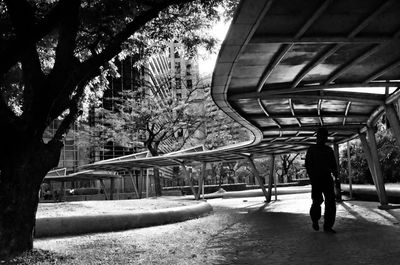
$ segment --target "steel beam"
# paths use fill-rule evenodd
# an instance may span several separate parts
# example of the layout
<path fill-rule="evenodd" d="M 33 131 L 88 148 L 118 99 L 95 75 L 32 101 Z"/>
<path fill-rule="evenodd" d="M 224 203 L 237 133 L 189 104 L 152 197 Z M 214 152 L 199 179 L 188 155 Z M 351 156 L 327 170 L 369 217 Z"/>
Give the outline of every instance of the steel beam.
<path fill-rule="evenodd" d="M 275 157 L 272 153 L 271 158 L 271 162 L 269 176 L 268 181 L 268 185 L 267 198 L 266 202 L 271 202 L 272 192 L 272 184 L 274 183 L 274 179 L 275 161 Z"/>
<path fill-rule="evenodd" d="M 360 134 L 360 137 L 369 166 L 374 182 L 380 202 L 382 207 L 388 205 L 388 201 L 386 192 L 383 180 L 382 172 L 378 157 L 375 137 L 375 133 L 371 127 L 367 127 L 368 142 L 364 134 Z"/>
<path fill-rule="evenodd" d="M 390 128 L 392 132 L 393 136 L 395 136 L 396 140 L 396 144 L 400 147 L 400 124 L 398 115 L 396 110 L 395 109 L 393 104 L 391 104 L 385 106 L 386 116 L 389 121 L 390 125 Z"/>
<path fill-rule="evenodd" d="M 261 189 L 266 199 L 266 202 L 268 202 L 268 196 L 269 196 L 264 185 L 263 184 L 262 180 L 256 167 L 252 158 L 248 156 L 244 156 L 247 161 L 249 164 L 252 171 L 252 172 L 256 178 L 259 183 Z"/>

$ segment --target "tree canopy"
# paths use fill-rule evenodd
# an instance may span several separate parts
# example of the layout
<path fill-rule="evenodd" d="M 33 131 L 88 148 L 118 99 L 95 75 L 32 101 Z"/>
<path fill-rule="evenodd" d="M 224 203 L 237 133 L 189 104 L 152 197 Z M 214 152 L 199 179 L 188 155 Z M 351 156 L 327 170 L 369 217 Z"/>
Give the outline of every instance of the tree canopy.
<path fill-rule="evenodd" d="M 62 148 L 62 140 L 71 125 L 82 112 L 82 101 L 89 90 L 95 91 L 106 83 L 105 74 L 114 72 L 115 68 L 112 63 L 113 58 L 133 53 L 149 54 L 163 47 L 161 40 L 170 41 L 179 37 L 189 48 L 204 44 L 210 49 L 216 41 L 206 35 L 202 29 L 209 28 L 219 17 L 216 7 L 222 4 L 234 5 L 236 1 L 224 0 L 138 0 L 134 1 L 116 0 L 0 0 L 0 121 L 2 125 L 0 132 L 0 256 L 21 252 L 33 248 L 33 231 L 38 201 L 38 193 L 42 180 L 50 169 L 57 166 Z M 60 125 L 51 140 L 45 143 L 43 139 L 44 132 L 55 119 L 61 119 Z"/>
<path fill-rule="evenodd" d="M 40 124 L 40 132 L 44 130 L 50 122 L 64 113 L 66 121 L 56 136 L 60 138 L 68 124 L 78 114 L 79 104 L 86 86 L 103 71 L 114 69 L 111 60 L 117 55 L 121 56 L 137 53 L 150 54 L 163 48 L 164 43 L 178 38 L 193 51 L 198 45 L 204 45 L 209 49 L 215 47 L 216 40 L 206 34 L 204 30 L 211 27 L 213 22 L 220 19 L 216 7 L 231 1 L 187 1 L 167 0 L 119 1 L 110 0 L 96 1 L 70 0 L 48 1 L 0 0 L 1 26 L 0 58 L 1 87 L 0 118 L 10 125 L 14 125 L 16 121 L 26 123 L 29 128 L 31 123 Z"/>

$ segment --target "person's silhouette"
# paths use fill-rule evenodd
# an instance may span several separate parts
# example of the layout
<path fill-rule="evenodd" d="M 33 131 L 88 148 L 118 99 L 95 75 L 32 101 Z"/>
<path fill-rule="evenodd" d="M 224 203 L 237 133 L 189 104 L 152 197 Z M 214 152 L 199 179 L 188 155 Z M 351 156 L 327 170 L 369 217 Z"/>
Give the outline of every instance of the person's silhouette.
<path fill-rule="evenodd" d="M 312 203 L 310 213 L 313 229 L 317 231 L 319 230 L 319 226 L 318 222 L 321 217 L 321 204 L 325 201 L 324 225 L 323 227 L 325 232 L 336 233 L 332 228 L 335 222 L 336 208 L 334 186 L 334 182 L 332 175 L 332 173 L 336 180 L 338 177 L 338 173 L 337 166 L 333 150 L 325 144 L 328 138 L 328 132 L 324 127 L 317 130 L 317 139 L 316 144 L 310 147 L 307 152 L 305 162 L 305 166 L 311 183 L 312 189 L 311 195 L 312 199 Z"/>

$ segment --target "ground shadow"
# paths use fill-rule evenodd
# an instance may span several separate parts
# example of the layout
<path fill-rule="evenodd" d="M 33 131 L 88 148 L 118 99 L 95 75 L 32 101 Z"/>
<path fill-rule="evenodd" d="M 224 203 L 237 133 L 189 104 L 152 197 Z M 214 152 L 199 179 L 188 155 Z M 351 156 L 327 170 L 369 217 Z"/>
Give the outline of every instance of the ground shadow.
<path fill-rule="evenodd" d="M 400 230 L 393 226 L 385 226 L 370 222 L 355 212 L 350 213 L 357 218 L 342 218 L 337 226 L 338 234 L 328 234 L 320 231 L 316 232 L 312 230 L 308 215 L 282 212 L 272 212 L 252 211 L 238 223 L 211 240 L 207 247 L 207 251 L 213 258 L 211 264 L 334 264 L 398 264 L 400 237 Z"/>

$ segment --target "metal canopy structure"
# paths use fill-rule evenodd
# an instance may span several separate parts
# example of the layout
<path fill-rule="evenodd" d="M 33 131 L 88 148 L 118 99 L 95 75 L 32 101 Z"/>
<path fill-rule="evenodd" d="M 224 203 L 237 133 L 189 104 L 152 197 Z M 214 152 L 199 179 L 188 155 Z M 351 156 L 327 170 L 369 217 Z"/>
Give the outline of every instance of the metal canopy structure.
<path fill-rule="evenodd" d="M 180 166 L 185 176 L 189 181 L 195 198 L 199 198 L 204 182 L 206 164 L 214 162 L 224 162 L 242 160 L 246 160 L 249 162 L 251 169 L 259 184 L 267 201 L 271 201 L 271 185 L 269 185 L 269 190 L 267 191 L 252 159 L 258 156 L 265 156 L 267 147 L 271 152 L 286 149 L 279 145 L 270 145 L 266 147 L 262 145 L 254 145 L 252 140 L 247 142 L 241 143 L 214 150 L 208 150 L 204 151 L 204 148 L 195 147 L 155 157 L 144 157 L 132 155 L 116 159 L 112 159 L 107 161 L 100 161 L 92 164 L 81 166 L 82 169 L 99 170 L 119 172 L 131 172 L 136 169 L 154 168 L 155 167 L 159 168 L 175 166 Z M 187 166 L 196 164 L 202 164 L 202 173 L 199 182 L 199 188 L 197 194 L 193 188 L 193 184 L 188 175 Z M 294 145 L 287 145 L 286 148 L 287 149 Z M 146 179 L 147 187 L 149 182 Z M 268 183 L 272 184 L 271 179 Z"/>
<path fill-rule="evenodd" d="M 249 142 L 216 150 L 173 154 L 156 157 L 137 158 L 95 163 L 84 167 L 88 169 L 117 171 L 151 167 L 182 166 L 195 162 L 204 163 L 248 159 L 260 184 L 262 183 L 251 157 L 268 154 L 272 155 L 302 151 L 315 142 L 315 130 L 322 126 L 329 130 L 329 141 L 333 146 L 338 160 L 338 144 L 360 136 L 360 138 L 382 207 L 388 204 L 376 145 L 374 125 L 385 112 L 394 134 L 400 144 L 400 125 L 396 103 L 400 94 L 400 1 L 392 0 L 241 0 L 227 35 L 221 47 L 213 74 L 211 93 L 216 104 L 228 115 L 251 131 L 255 137 Z M 266 193 L 264 186 L 260 185 L 269 202 L 271 192 Z"/>
<path fill-rule="evenodd" d="M 93 179 L 99 180 L 110 179 L 121 178 L 121 176 L 117 175 L 112 172 L 99 171 L 89 170 L 84 170 L 86 171 L 82 171 L 66 175 L 56 175 L 50 176 L 52 175 L 47 175 L 44 180 L 51 181 L 62 181 L 60 182 L 66 181 L 87 180 L 95 180 Z"/>
<path fill-rule="evenodd" d="M 252 155 L 259 156 L 265 155 L 265 151 L 262 146 L 257 146 L 251 145 L 252 141 L 251 141 L 229 146 L 215 150 L 206 150 L 197 148 L 193 148 L 163 155 L 155 157 L 127 157 L 123 159 L 114 159 L 110 161 L 101 161 L 91 164 L 82 166 L 81 168 L 94 170 L 117 171 L 128 171 L 134 169 L 146 168 L 180 166 L 183 164 L 189 165 L 197 163 L 204 163 L 219 162 L 241 160 Z"/>
<path fill-rule="evenodd" d="M 284 146 L 293 145 L 288 149 L 297 152 L 300 144 L 306 146 L 315 142 L 315 130 L 322 125 L 330 131 L 329 139 L 330 143 L 340 143 L 356 137 L 358 133 L 365 132 L 368 126 L 372 126 L 385 110 L 385 106 L 394 102 L 400 94 L 398 87 L 400 83 L 400 1 L 372 0 L 242 0 L 239 5 L 229 31 L 220 51 L 213 75 L 212 86 L 212 96 L 217 105 L 226 113 L 252 131 L 255 136 L 255 144 L 264 145 L 267 152 L 269 146 Z M 283 149 L 272 153 L 287 152 L 287 147 Z"/>

